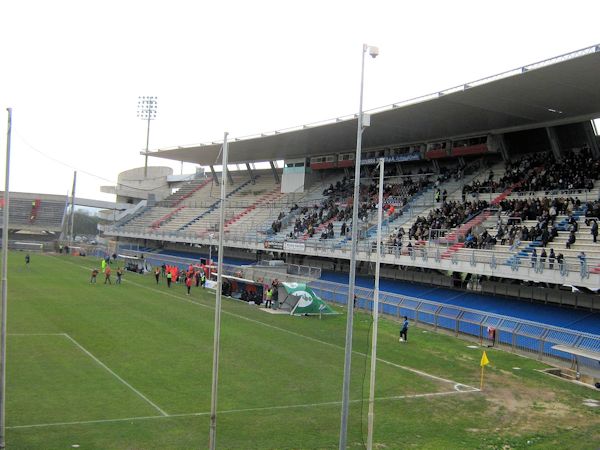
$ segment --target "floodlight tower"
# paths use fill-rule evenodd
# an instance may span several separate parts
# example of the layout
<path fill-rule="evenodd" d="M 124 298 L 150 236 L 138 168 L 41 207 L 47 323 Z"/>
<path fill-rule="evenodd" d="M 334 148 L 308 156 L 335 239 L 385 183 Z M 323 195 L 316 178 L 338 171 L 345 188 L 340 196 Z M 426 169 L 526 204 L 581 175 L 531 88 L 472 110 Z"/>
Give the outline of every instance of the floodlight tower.
<path fill-rule="evenodd" d="M 157 96 L 139 96 L 138 99 L 138 105 L 137 116 L 141 119 L 147 121 L 147 135 L 145 156 L 144 175 L 145 179 L 147 175 L 148 155 L 149 145 L 150 121 L 156 119 L 157 109 Z"/>
<path fill-rule="evenodd" d="M 8 293 L 7 286 L 8 246 L 9 235 L 8 231 L 9 225 L 9 190 L 10 158 L 12 127 L 12 108 L 7 108 L 8 116 L 5 173 L 5 181 L 2 230 L 2 263 L 1 278 L 1 318 L 0 341 L 0 449 L 5 449 L 5 409 L 6 403 L 5 399 L 6 387 L 6 365 L 7 321 L 7 297 Z"/>
<path fill-rule="evenodd" d="M 379 55 L 379 51 L 378 47 L 363 44 L 362 49 L 362 57 L 360 91 L 356 150 L 355 161 L 355 171 L 353 201 L 353 209 L 351 231 L 351 255 L 349 273 L 349 287 L 347 301 L 347 321 L 346 328 L 344 374 L 343 384 L 341 422 L 340 431 L 339 450 L 345 450 L 346 448 L 348 415 L 350 402 L 349 398 L 351 366 L 353 319 L 353 312 L 356 265 L 356 259 L 358 235 L 358 216 L 360 188 L 360 178 L 362 143 L 362 134 L 365 127 L 370 125 L 370 116 L 363 114 L 363 101 L 364 79 L 365 57 L 367 53 L 374 59 Z"/>

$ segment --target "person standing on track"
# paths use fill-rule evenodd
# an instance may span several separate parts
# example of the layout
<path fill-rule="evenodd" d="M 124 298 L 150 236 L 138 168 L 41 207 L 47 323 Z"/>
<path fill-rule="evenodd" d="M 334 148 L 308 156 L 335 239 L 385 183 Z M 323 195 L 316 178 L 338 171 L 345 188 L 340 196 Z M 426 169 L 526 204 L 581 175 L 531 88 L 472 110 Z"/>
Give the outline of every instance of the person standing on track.
<path fill-rule="evenodd" d="M 172 273 L 171 271 L 167 271 L 166 275 L 167 283 L 167 287 L 169 288 L 171 287 L 172 277 Z"/>
<path fill-rule="evenodd" d="M 408 319 L 407 316 L 404 316 L 404 321 L 402 325 L 402 327 L 400 331 L 400 335 L 399 342 L 407 342 L 407 333 L 409 325 Z"/>
<path fill-rule="evenodd" d="M 157 267 L 156 267 L 154 271 L 155 278 L 156 280 L 156 284 L 159 284 L 159 280 L 161 273 L 161 268 Z"/>

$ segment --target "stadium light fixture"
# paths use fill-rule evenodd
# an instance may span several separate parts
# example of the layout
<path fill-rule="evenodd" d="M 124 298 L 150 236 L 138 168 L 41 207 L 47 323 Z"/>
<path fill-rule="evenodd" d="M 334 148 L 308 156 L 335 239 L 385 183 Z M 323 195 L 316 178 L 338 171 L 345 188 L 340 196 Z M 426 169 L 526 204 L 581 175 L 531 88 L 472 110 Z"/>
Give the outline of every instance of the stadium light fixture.
<path fill-rule="evenodd" d="M 351 368 L 352 338 L 353 330 L 354 297 L 356 270 L 356 259 L 359 223 L 358 222 L 358 212 L 359 206 L 362 139 L 362 134 L 364 130 L 363 119 L 363 101 L 365 56 L 368 52 L 373 59 L 379 55 L 379 48 L 363 44 L 362 49 L 362 56 L 360 90 L 357 132 L 357 140 L 355 160 L 355 171 L 353 201 L 353 210 L 351 230 L 351 255 L 349 273 L 349 285 L 347 301 L 347 322 L 346 327 L 345 350 L 342 403 L 339 449 L 346 450 L 348 416 L 349 410 L 349 399 Z"/>
<path fill-rule="evenodd" d="M 149 143 L 150 121 L 156 119 L 158 103 L 157 104 L 158 98 L 155 96 L 139 96 L 138 99 L 138 103 L 137 116 L 141 119 L 147 121 L 147 135 L 145 157 L 144 174 L 144 178 L 148 177 L 147 176 L 148 157 Z"/>

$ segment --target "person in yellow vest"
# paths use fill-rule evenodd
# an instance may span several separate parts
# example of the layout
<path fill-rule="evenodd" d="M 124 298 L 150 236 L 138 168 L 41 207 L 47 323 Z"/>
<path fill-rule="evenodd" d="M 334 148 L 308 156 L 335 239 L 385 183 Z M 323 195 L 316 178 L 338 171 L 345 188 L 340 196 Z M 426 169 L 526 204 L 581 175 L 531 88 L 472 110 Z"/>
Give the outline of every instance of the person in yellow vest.
<path fill-rule="evenodd" d="M 271 308 L 272 306 L 272 300 L 273 292 L 271 287 L 269 287 L 266 293 L 266 297 L 265 308 Z"/>

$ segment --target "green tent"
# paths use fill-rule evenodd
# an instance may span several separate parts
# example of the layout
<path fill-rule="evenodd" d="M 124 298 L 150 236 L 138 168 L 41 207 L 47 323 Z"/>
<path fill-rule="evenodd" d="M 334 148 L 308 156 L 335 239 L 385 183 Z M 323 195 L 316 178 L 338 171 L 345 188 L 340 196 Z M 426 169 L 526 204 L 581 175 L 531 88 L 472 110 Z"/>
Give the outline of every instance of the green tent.
<path fill-rule="evenodd" d="M 279 284 L 278 297 L 281 303 L 280 309 L 285 310 L 289 310 L 291 315 L 311 315 L 338 314 L 320 298 L 316 295 L 312 289 L 304 283 L 290 283 L 284 282 Z"/>

